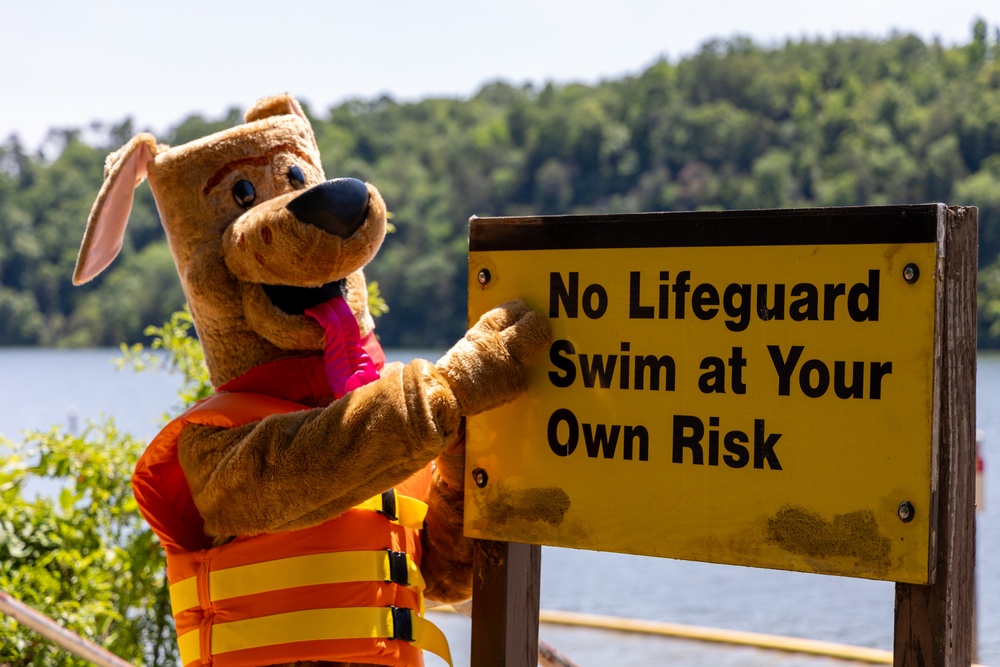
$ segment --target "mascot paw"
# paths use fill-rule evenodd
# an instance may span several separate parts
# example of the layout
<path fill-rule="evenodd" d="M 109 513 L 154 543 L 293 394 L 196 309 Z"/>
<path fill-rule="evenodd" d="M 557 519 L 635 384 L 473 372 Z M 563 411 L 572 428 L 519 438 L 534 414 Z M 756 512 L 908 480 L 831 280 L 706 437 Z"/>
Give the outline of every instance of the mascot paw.
<path fill-rule="evenodd" d="M 512 400 L 525 390 L 527 382 L 526 360 L 535 353 L 548 346 L 551 340 L 551 330 L 546 319 L 518 300 L 505 303 L 484 314 L 466 334 L 436 365 L 447 380 L 457 400 L 462 415 L 473 415 L 496 407 Z"/>

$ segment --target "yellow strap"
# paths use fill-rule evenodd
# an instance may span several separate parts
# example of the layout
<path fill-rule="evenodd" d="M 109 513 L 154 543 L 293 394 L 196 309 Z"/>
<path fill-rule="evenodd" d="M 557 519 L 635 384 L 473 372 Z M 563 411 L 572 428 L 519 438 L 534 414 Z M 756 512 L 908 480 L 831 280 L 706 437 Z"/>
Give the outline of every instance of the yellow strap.
<path fill-rule="evenodd" d="M 314 585 L 369 581 L 383 582 L 392 580 L 391 557 L 388 551 L 352 551 L 306 555 L 211 571 L 209 577 L 210 598 L 213 602 L 230 598 L 276 590 Z M 173 614 L 199 605 L 196 577 L 190 577 L 170 585 L 169 589 Z M 418 567 L 408 553 L 405 557 L 407 576 L 407 587 L 419 594 L 425 589 L 425 583 Z"/>
<path fill-rule="evenodd" d="M 213 601 L 268 591 L 312 585 L 368 581 L 391 581 L 390 552 L 380 551 L 352 551 L 307 555 L 212 571 L 210 575 L 210 596 Z M 409 587 L 419 592 L 425 587 L 422 575 L 410 556 L 405 555 Z"/>
<path fill-rule="evenodd" d="M 197 578 L 193 576 L 177 582 L 169 586 L 169 594 L 171 605 L 172 614 L 176 616 L 184 610 L 199 606 L 197 586 Z"/>
<path fill-rule="evenodd" d="M 421 529 L 428 509 L 427 504 L 413 498 L 393 492 L 395 496 L 395 512 L 398 518 L 397 522 L 407 528 L 416 529 Z M 384 507 L 382 493 L 369 499 L 353 508 L 382 512 Z"/>
<path fill-rule="evenodd" d="M 430 651 L 445 660 L 449 665 L 453 665 L 448 642 L 442 630 L 429 621 L 416 614 L 412 614 L 412 619 L 414 639 L 414 644 L 424 650 Z"/>
<path fill-rule="evenodd" d="M 196 628 L 178 637 L 178 646 L 182 666 L 184 667 L 200 659 L 200 633 L 198 628 Z"/>
<path fill-rule="evenodd" d="M 371 639 L 392 639 L 395 633 L 392 608 L 341 608 L 299 611 L 213 625 L 211 647 L 214 655 L 233 651 L 303 641 L 373 638 Z M 451 654 L 444 634 L 432 623 L 409 610 L 413 633 L 413 644 L 422 649 L 431 651 L 452 665 Z M 197 635 L 193 641 L 186 638 L 198 630 L 186 634 L 181 638 L 198 651 Z M 182 649 L 182 663 L 189 663 Z"/>

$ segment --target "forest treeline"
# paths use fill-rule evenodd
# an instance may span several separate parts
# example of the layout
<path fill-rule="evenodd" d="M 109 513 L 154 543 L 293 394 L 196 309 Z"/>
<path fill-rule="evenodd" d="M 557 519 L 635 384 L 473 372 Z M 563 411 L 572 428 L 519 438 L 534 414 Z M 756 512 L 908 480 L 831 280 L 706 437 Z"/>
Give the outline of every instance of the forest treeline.
<path fill-rule="evenodd" d="M 469 99 L 432 99 L 403 103 L 387 98 L 348 101 L 324 111 L 308 107 L 328 177 L 352 176 L 376 183 L 388 203 L 396 230 L 366 273 L 378 283 L 390 309 L 380 320 L 379 332 L 386 346 L 442 347 L 462 334 L 466 317 L 467 224 L 469 216 L 929 203 L 976 204 L 980 210 L 979 340 L 982 347 L 1000 347 L 1000 31 L 978 21 L 966 44 L 947 46 L 910 35 L 794 42 L 765 47 L 743 38 L 707 42 L 697 53 L 673 63 L 662 59 L 636 75 L 589 85 L 570 83 L 514 86 L 501 82 L 486 85 Z M 45 147 L 30 155 L 14 136 L 0 146 L 0 345 L 91 346 L 140 341 L 145 325 L 162 323 L 184 303 L 148 186 L 139 188 L 123 251 L 111 270 L 84 288 L 71 287 L 70 277 L 89 210 L 101 183 L 104 157 L 140 130 L 129 120 L 52 133 Z M 219 119 L 190 116 L 158 140 L 175 145 L 240 122 L 239 108 Z"/>

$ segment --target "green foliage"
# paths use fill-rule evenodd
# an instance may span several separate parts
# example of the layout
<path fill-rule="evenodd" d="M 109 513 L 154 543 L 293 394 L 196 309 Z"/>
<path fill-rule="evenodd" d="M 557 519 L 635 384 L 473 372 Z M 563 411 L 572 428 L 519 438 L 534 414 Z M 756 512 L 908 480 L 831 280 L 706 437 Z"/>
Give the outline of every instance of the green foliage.
<path fill-rule="evenodd" d="M 378 332 L 384 345 L 445 346 L 464 332 L 466 317 L 467 220 L 471 216 L 891 204 L 937 201 L 981 206 L 980 267 L 989 268 L 1000 255 L 1000 208 L 996 204 L 1000 147 L 1000 49 L 996 28 L 977 20 L 965 45 L 947 46 L 900 33 L 881 40 L 857 38 L 795 41 L 766 49 L 745 38 L 713 41 L 677 63 L 661 60 L 637 74 L 593 85 L 548 83 L 540 87 L 489 83 L 469 99 L 429 99 L 401 104 L 388 97 L 350 101 L 310 115 L 328 177 L 352 176 L 376 183 L 392 210 L 395 231 L 367 270 L 392 306 Z M 122 258 L 84 290 L 69 289 L 68 278 L 89 207 L 99 189 L 103 156 L 131 136 L 131 122 L 104 127 L 105 146 L 85 146 L 73 132 L 55 133 L 47 152 L 54 160 L 27 155 L 15 139 L 0 147 L 0 287 L 22 296 L 0 292 L 0 312 L 20 313 L 24 324 L 0 326 L 0 344 L 89 345 L 139 340 L 142 329 L 180 307 L 183 299 L 168 266 L 154 203 L 147 187 L 139 188 Z M 240 122 L 235 108 L 217 120 L 192 115 L 161 139 L 175 145 Z M 986 335 L 981 343 L 1000 346 L 1000 336 Z"/>
<path fill-rule="evenodd" d="M 75 632 L 137 665 L 175 665 L 178 658 L 165 573 L 165 561 L 160 543 L 140 515 L 130 487 L 131 473 L 145 444 L 117 430 L 113 420 L 91 426 L 79 436 L 59 431 L 30 432 L 17 444 L 0 437 L 0 588 Z M 136 370 L 165 370 L 181 374 L 180 410 L 212 392 L 201 348 L 194 337 L 190 312 L 185 308 L 160 327 L 148 327 L 145 334 L 152 337 L 149 351 L 141 345 L 125 346 L 118 367 L 128 366 Z M 90 664 L 74 657 L 9 618 L 0 616 L 0 665 L 79 666 Z"/>
<path fill-rule="evenodd" d="M 368 295 L 368 304 L 369 310 L 374 318 L 378 318 L 389 311 L 389 307 L 382 295 L 377 281 L 371 281 L 367 283 Z"/>
<path fill-rule="evenodd" d="M 0 589 L 8 592 L 77 633 L 136 664 L 172 665 L 177 657 L 165 577 L 165 561 L 158 541 L 141 519 L 128 481 L 143 444 L 118 431 L 113 421 L 91 427 L 80 436 L 52 431 L 28 433 L 23 441 L 15 444 L 0 438 Z M 0 617 L 0 665 L 87 665 L 8 617 Z"/>

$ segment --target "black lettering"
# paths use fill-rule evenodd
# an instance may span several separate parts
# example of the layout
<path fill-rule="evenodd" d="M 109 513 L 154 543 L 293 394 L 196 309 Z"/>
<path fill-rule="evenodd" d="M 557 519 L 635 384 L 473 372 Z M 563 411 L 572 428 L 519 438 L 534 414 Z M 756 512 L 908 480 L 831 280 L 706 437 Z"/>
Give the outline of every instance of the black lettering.
<path fill-rule="evenodd" d="M 701 392 L 706 394 L 713 393 L 725 393 L 725 362 L 719 357 L 710 356 L 703 359 L 699 368 L 705 371 L 699 378 L 698 385 Z"/>
<path fill-rule="evenodd" d="M 659 275 L 661 283 L 658 292 L 659 297 L 658 304 L 658 319 L 669 319 L 669 286 L 668 282 L 670 278 L 670 273 L 666 271 L 661 271 Z"/>
<path fill-rule="evenodd" d="M 692 294 L 692 309 L 697 318 L 703 320 L 708 320 L 713 318 L 718 313 L 719 299 L 719 295 L 714 285 L 707 283 L 697 285 Z"/>
<path fill-rule="evenodd" d="M 738 469 L 746 466 L 749 462 L 750 458 L 748 449 L 745 445 L 749 444 L 748 436 L 745 432 L 733 430 L 726 433 L 724 440 L 724 446 L 728 453 L 723 458 L 727 466 Z"/>
<path fill-rule="evenodd" d="M 597 458 L 598 454 L 602 452 L 605 459 L 613 459 L 619 435 L 621 429 L 620 425 L 612 425 L 609 434 L 607 426 L 603 424 L 593 425 L 584 422 L 583 427 L 584 438 L 588 456 L 592 458 Z"/>
<path fill-rule="evenodd" d="M 649 434 L 647 430 L 644 426 L 625 426 L 623 448 L 624 460 L 633 460 L 633 445 L 634 441 L 638 440 L 639 446 L 639 461 L 648 461 L 648 455 Z"/>
<path fill-rule="evenodd" d="M 682 271 L 677 274 L 676 282 L 672 288 L 675 296 L 675 319 L 684 319 L 685 315 L 685 305 L 686 299 L 685 294 L 690 291 L 690 285 L 687 283 L 690 278 L 690 271 Z"/>
<path fill-rule="evenodd" d="M 550 417 L 547 428 L 548 443 L 552 451 L 558 456 L 570 456 L 577 446 L 579 437 L 579 424 L 574 414 L 568 409 L 563 408 L 555 411 Z M 567 424 L 568 434 L 565 444 L 559 440 L 559 426 L 563 423 Z"/>
<path fill-rule="evenodd" d="M 657 358 L 653 355 L 640 356 L 636 354 L 635 361 L 635 367 L 634 388 L 640 390 L 645 388 L 645 381 L 646 371 L 649 370 L 649 389 L 653 391 L 659 390 L 661 373 L 663 374 L 665 391 L 675 391 L 676 369 L 674 360 L 669 355 L 664 355 Z"/>
<path fill-rule="evenodd" d="M 805 395 L 811 398 L 818 398 L 825 394 L 829 387 L 830 377 L 829 370 L 822 361 L 816 359 L 812 359 L 803 363 L 800 373 L 800 388 Z M 812 383 L 812 377 L 814 370 L 816 375 L 816 382 L 815 387 Z"/>
<path fill-rule="evenodd" d="M 564 282 L 561 274 L 557 272 L 550 272 L 550 305 L 549 318 L 559 318 L 559 306 L 561 302 L 568 318 L 576 318 L 578 311 L 578 272 L 570 272 L 568 289 Z"/>
<path fill-rule="evenodd" d="M 604 355 L 593 355 L 592 361 L 589 355 L 579 354 L 581 372 L 584 384 L 588 388 L 594 388 L 596 379 L 601 388 L 610 388 L 615 368 L 617 363 L 618 355 L 609 355 L 606 363 Z"/>
<path fill-rule="evenodd" d="M 650 305 L 646 306 L 640 305 L 640 293 L 641 273 L 633 270 L 630 274 L 629 319 L 651 319 L 654 315 L 654 307 Z"/>
<path fill-rule="evenodd" d="M 859 399 L 863 398 L 864 384 L 864 363 L 860 361 L 852 362 L 852 371 L 851 384 L 847 385 L 846 374 L 847 361 L 834 361 L 834 387 L 835 393 L 839 398 L 844 399 L 852 398 Z"/>
<path fill-rule="evenodd" d="M 751 286 L 747 284 L 733 284 L 728 285 L 725 290 L 723 299 L 725 312 L 731 319 L 725 322 L 728 329 L 734 332 L 742 332 L 748 327 L 752 310 L 751 295 Z"/>
<path fill-rule="evenodd" d="M 583 309 L 585 314 L 591 319 L 598 319 L 604 315 L 608 306 L 608 296 L 605 288 L 599 284 L 593 284 L 584 289 L 583 296 Z M 592 304 L 596 295 L 597 301 L 596 305 Z"/>
<path fill-rule="evenodd" d="M 891 374 L 892 370 L 892 362 L 873 362 L 870 362 L 870 380 L 869 397 L 876 400 L 881 398 L 882 386 L 882 381 L 885 376 Z"/>
<path fill-rule="evenodd" d="M 719 435 L 718 427 L 721 420 L 717 417 L 709 417 L 709 423 L 710 427 L 716 427 L 709 430 L 708 457 L 708 465 L 713 466 L 718 466 L 719 462 Z"/>
<path fill-rule="evenodd" d="M 784 320 L 785 284 L 778 284 L 774 285 L 774 306 L 768 305 L 768 285 L 764 284 L 757 284 L 757 309 L 758 315 L 761 320 L 766 321 L 773 319 L 778 320 Z"/>
<path fill-rule="evenodd" d="M 848 311 L 852 319 L 857 322 L 866 321 L 879 321 L 879 286 L 880 274 L 879 270 L 869 270 L 867 283 L 857 283 L 851 289 L 848 295 Z M 862 295 L 866 300 L 866 306 L 862 309 L 860 305 Z"/>
<path fill-rule="evenodd" d="M 824 320 L 831 321 L 835 319 L 835 306 L 837 298 L 845 294 L 846 288 L 844 283 L 838 284 L 828 284 L 824 285 Z"/>
<path fill-rule="evenodd" d="M 765 436 L 765 421 L 762 419 L 755 419 L 754 454 L 754 468 L 763 469 L 765 460 L 768 464 L 768 467 L 773 470 L 781 470 L 782 468 L 778 459 L 773 450 L 782 434 L 772 434 Z"/>
<path fill-rule="evenodd" d="M 623 390 L 629 390 L 630 361 L 630 357 L 624 354 L 620 356 L 621 365 L 620 368 L 619 388 Z M 630 349 L 630 344 L 627 342 L 622 342 L 620 348 L 622 352 L 628 352 Z"/>
<path fill-rule="evenodd" d="M 747 363 L 743 356 L 741 347 L 733 347 L 731 356 L 728 363 L 732 370 L 732 385 L 733 393 L 743 396 L 746 392 L 746 385 L 743 380 L 742 376 L 742 372 Z"/>
<path fill-rule="evenodd" d="M 704 425 L 698 417 L 685 415 L 675 415 L 673 421 L 673 436 L 672 459 L 673 463 L 683 463 L 683 448 L 689 448 L 692 453 L 692 463 L 699 465 L 703 465 L 703 452 L 701 444 L 701 440 L 704 434 Z M 685 435 L 685 430 L 691 430 L 691 435 Z"/>
<path fill-rule="evenodd" d="M 813 285 L 809 283 L 801 283 L 794 285 L 791 291 L 792 298 L 801 294 L 801 297 L 791 303 L 789 310 L 790 318 L 795 321 L 814 320 L 818 320 L 818 302 L 819 298 L 818 289 Z"/>
<path fill-rule="evenodd" d="M 778 375 L 778 394 L 782 396 L 790 396 L 790 382 L 793 372 L 804 349 L 804 346 L 792 346 L 787 359 L 783 358 L 780 347 L 776 345 L 768 345 L 767 347 L 772 360 L 773 365 Z"/>
<path fill-rule="evenodd" d="M 548 374 L 550 381 L 555 387 L 564 388 L 571 386 L 576 378 L 576 365 L 569 359 L 562 355 L 567 354 L 571 355 L 575 354 L 575 348 L 571 342 L 567 340 L 561 339 L 553 342 L 550 348 L 550 362 L 564 373 L 561 375 L 555 371 L 550 371 Z"/>

